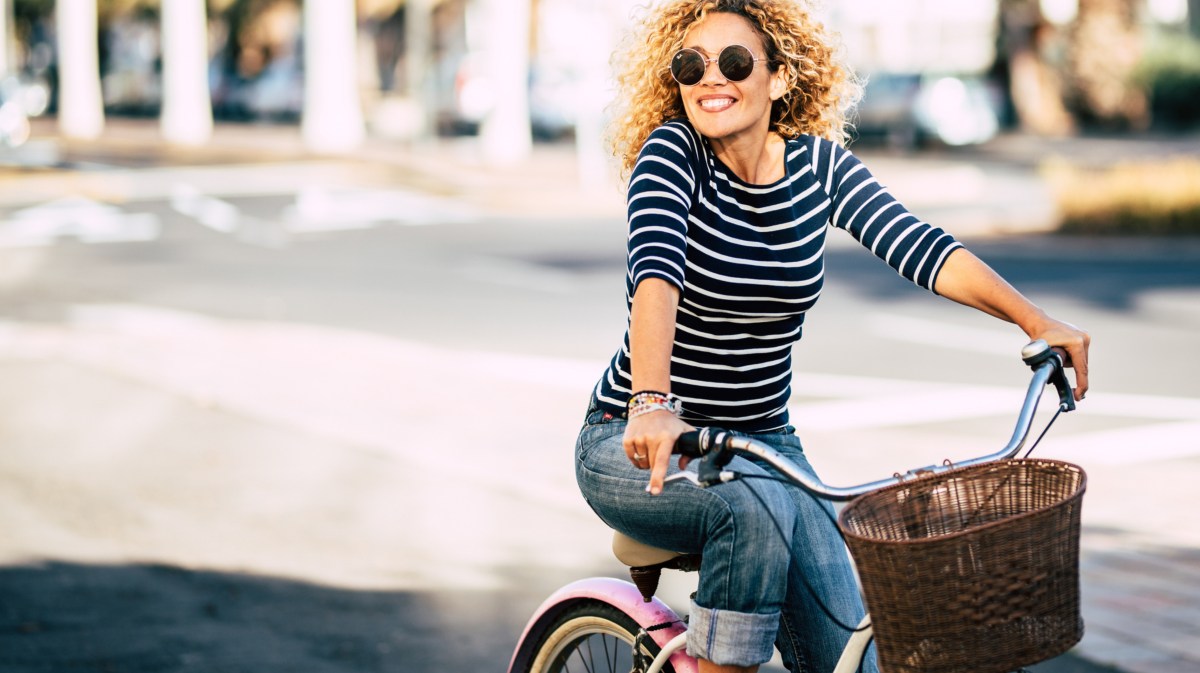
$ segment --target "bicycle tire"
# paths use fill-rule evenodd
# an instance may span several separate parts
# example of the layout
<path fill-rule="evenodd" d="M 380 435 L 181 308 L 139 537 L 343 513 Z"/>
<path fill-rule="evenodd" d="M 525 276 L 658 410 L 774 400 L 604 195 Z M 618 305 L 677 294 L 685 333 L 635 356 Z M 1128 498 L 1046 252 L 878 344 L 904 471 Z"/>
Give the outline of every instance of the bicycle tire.
<path fill-rule="evenodd" d="M 640 627 L 632 618 L 610 604 L 595 600 L 584 600 L 571 605 L 530 635 L 517 657 L 510 673 L 573 673 L 577 671 L 587 671 L 591 673 L 628 673 L 632 668 L 632 654 L 633 644 Z M 649 638 L 643 640 L 642 652 L 652 659 L 660 650 Z M 675 673 L 668 663 L 663 669 L 665 673 Z"/>

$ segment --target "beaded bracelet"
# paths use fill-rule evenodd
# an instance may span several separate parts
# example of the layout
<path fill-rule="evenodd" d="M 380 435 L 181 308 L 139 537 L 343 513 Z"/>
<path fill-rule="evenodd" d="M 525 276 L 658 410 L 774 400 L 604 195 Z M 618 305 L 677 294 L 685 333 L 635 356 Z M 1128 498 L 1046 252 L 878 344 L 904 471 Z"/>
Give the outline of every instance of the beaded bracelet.
<path fill-rule="evenodd" d="M 678 416 L 682 413 L 682 405 L 679 399 L 670 394 L 657 391 L 644 390 L 634 394 L 630 397 L 627 406 L 627 418 L 632 419 L 659 410 L 664 410 Z"/>

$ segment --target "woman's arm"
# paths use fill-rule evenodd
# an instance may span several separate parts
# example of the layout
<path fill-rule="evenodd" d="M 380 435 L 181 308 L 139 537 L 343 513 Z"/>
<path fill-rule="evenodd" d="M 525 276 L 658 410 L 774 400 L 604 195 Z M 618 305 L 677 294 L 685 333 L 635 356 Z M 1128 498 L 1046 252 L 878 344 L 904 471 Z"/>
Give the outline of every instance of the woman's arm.
<path fill-rule="evenodd" d="M 1032 339 L 1045 339 L 1050 345 L 1064 348 L 1076 373 L 1075 399 L 1082 400 L 1088 389 L 1088 353 L 1091 335 L 1075 326 L 1052 318 L 1022 295 L 987 265 L 966 249 L 958 248 L 949 253 L 936 279 L 934 290 L 943 296 L 1017 325 Z"/>
<path fill-rule="evenodd" d="M 680 293 L 677 287 L 660 278 L 647 278 L 638 284 L 632 302 L 630 317 L 630 349 L 633 392 L 651 390 L 666 393 L 670 392 L 670 361 L 674 338 L 676 314 Z M 624 448 L 629 459 L 637 466 L 652 468 L 648 490 L 656 496 L 661 490 L 677 436 L 693 428 L 666 410 L 657 410 L 629 420 L 624 437 Z"/>

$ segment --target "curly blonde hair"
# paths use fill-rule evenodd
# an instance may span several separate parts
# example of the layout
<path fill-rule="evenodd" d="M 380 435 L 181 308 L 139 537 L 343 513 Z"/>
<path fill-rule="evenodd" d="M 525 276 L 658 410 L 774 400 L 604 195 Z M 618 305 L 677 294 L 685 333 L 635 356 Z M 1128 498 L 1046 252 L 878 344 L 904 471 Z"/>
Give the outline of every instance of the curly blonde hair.
<path fill-rule="evenodd" d="M 782 68 L 787 92 L 771 106 L 770 130 L 790 139 L 806 133 L 845 144 L 850 113 L 861 96 L 863 87 L 850 68 L 842 63 L 829 33 L 798 0 L 666 0 L 644 14 L 638 29 L 626 36 L 626 45 L 613 56 L 618 96 L 609 108 L 611 119 L 608 140 L 612 152 L 620 161 L 622 178 L 627 180 L 642 146 L 653 130 L 669 119 L 685 116 L 680 90 L 669 70 L 670 57 L 683 46 L 686 31 L 710 13 L 729 13 L 745 17 L 762 37 L 768 68 Z"/>

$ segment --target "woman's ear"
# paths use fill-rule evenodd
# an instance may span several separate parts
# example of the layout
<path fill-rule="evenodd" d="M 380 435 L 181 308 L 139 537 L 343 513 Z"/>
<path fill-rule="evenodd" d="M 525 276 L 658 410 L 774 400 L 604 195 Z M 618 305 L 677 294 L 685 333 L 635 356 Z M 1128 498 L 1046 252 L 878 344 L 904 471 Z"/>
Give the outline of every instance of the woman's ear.
<path fill-rule="evenodd" d="M 785 73 L 785 67 L 781 64 L 770 74 L 769 89 L 769 94 L 772 101 L 778 100 L 782 98 L 787 88 Z"/>

